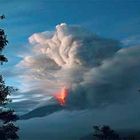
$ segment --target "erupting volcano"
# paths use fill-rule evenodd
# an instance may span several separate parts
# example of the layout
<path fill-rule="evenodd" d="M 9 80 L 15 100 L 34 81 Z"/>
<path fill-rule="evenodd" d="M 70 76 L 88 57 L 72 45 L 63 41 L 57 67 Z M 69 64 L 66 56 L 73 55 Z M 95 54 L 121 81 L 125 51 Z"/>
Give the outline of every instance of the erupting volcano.
<path fill-rule="evenodd" d="M 55 96 L 56 100 L 62 105 L 65 105 L 67 94 L 68 96 L 68 89 L 65 87 L 64 87 L 59 91 L 61 92 L 58 92 Z"/>

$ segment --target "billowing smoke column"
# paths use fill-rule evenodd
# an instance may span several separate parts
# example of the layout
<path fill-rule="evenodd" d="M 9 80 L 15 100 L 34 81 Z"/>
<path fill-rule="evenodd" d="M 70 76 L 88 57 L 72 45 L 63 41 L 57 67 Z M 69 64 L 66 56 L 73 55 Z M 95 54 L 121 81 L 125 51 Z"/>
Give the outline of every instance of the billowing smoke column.
<path fill-rule="evenodd" d="M 17 66 L 24 69 L 24 73 L 22 77 L 25 79 L 29 86 L 29 90 L 34 90 L 38 91 L 46 96 L 52 96 L 56 97 L 56 93 L 64 87 L 68 88 L 68 94 L 64 102 L 64 94 L 57 95 L 58 101 L 67 106 L 71 108 L 79 108 L 96 107 L 109 105 L 111 103 L 116 103 L 124 101 L 128 95 L 135 92 L 138 87 L 138 81 L 140 84 L 140 77 L 138 74 L 140 70 L 140 47 L 120 48 L 120 43 L 115 40 L 102 38 L 94 34 L 79 26 L 70 26 L 64 23 L 56 26 L 56 30 L 51 32 L 34 33 L 29 39 L 29 41 L 32 45 L 32 48 L 30 52 Z"/>
<path fill-rule="evenodd" d="M 78 66 L 83 66 L 92 67 L 101 64 L 102 60 L 111 56 L 116 52 L 119 48 L 118 49 L 119 42 L 113 40 L 101 38 L 96 35 L 92 34 L 86 30 L 78 26 L 68 26 L 67 24 L 63 23 L 61 24 L 56 26 L 56 31 L 51 33 L 52 32 L 45 32 L 38 34 L 33 34 L 29 39 L 30 43 L 35 44 L 37 46 L 33 49 L 37 51 L 38 55 L 39 54 L 38 49 L 40 50 L 40 53 L 46 55 L 46 59 L 48 59 L 48 61 L 53 61 L 48 64 L 52 64 L 54 68 L 72 68 Z"/>

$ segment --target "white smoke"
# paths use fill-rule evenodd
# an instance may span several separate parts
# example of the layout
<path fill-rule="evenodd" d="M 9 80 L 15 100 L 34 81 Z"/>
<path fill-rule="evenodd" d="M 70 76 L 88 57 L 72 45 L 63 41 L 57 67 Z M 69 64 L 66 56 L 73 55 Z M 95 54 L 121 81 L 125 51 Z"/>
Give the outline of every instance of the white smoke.
<path fill-rule="evenodd" d="M 41 92 L 39 93 L 48 96 L 50 96 L 60 89 L 64 86 L 69 88 L 70 94 L 67 100 L 68 105 L 75 107 L 76 106 L 81 108 L 97 106 L 103 106 L 113 102 L 121 102 L 120 97 L 124 100 L 131 92 L 137 91 L 138 83 L 140 80 L 138 73 L 140 70 L 140 47 L 129 48 L 121 49 L 119 42 L 115 40 L 102 38 L 96 35 L 91 33 L 85 29 L 79 26 L 70 26 L 64 23 L 56 26 L 56 30 L 54 32 L 50 31 L 50 32 L 35 33 L 29 38 L 29 42 L 32 44 L 32 48 L 30 52 L 16 67 L 24 68 L 24 72 L 22 77 L 26 82 L 28 86 L 29 90 L 36 90 Z"/>
<path fill-rule="evenodd" d="M 74 67 L 78 65 L 83 65 L 88 63 L 88 66 L 100 64 L 102 60 L 106 58 L 111 56 L 114 52 L 118 50 L 117 46 L 118 46 L 119 43 L 117 41 L 101 38 L 97 36 L 78 26 L 68 26 L 67 24 L 63 23 L 61 24 L 56 26 L 56 31 L 54 32 L 46 32 L 33 34 L 29 39 L 30 44 L 35 44 L 35 46 L 33 50 L 34 51 L 38 54 L 44 55 L 49 59 L 53 60 L 53 62 L 57 64 L 56 65 L 64 68 L 65 67 L 69 68 Z"/>

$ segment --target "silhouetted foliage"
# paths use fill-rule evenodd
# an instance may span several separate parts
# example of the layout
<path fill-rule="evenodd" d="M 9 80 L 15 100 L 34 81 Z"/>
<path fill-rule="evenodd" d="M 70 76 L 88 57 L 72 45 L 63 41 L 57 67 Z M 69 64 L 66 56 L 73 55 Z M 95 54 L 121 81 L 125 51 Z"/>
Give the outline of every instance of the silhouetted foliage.
<path fill-rule="evenodd" d="M 18 117 L 14 112 L 15 111 L 10 109 L 8 110 L 2 111 L 2 110 L 1 108 L 0 117 L 0 121 L 1 119 L 4 123 L 5 124 L 11 121 L 15 121 L 19 118 Z"/>
<path fill-rule="evenodd" d="M 94 132 L 93 136 L 97 138 L 95 139 L 102 140 L 119 140 L 120 139 L 118 134 L 108 126 L 105 125 L 101 127 L 99 126 L 93 126 Z"/>
<path fill-rule="evenodd" d="M 8 99 L 8 95 L 10 95 L 13 91 L 17 90 L 12 87 L 6 85 L 3 79 L 2 75 L 0 75 L 0 140 L 9 140 L 9 139 L 13 140 L 18 139 L 18 137 L 17 132 L 19 128 L 14 125 L 13 122 L 14 120 L 15 122 L 18 118 L 19 117 L 15 114 L 14 110 L 7 108 L 6 105 L 8 103 L 12 100 Z M 5 34 L 4 30 L 2 29 L 0 29 L 0 61 L 2 65 L 4 61 L 5 62 L 9 61 L 8 60 L 3 54 L 2 56 L 2 52 L 5 47 L 6 46 L 8 42 L 7 37 Z M 4 19 L 5 17 L 3 14 L 1 17 L 0 15 L 0 19 Z"/>
<path fill-rule="evenodd" d="M 4 49 L 8 42 L 7 37 L 5 34 L 4 30 L 2 29 L 0 29 L 0 61 L 2 65 L 4 63 L 2 62 L 7 62 L 8 60 L 5 56 L 1 54 L 3 49 Z"/>
<path fill-rule="evenodd" d="M 5 15 L 1 15 L 0 18 L 0 19 L 4 19 L 5 17 Z"/>
<path fill-rule="evenodd" d="M 2 51 L 4 49 L 8 42 L 7 37 L 5 34 L 5 33 L 3 29 L 0 29 L 0 51 Z"/>
<path fill-rule="evenodd" d="M 1 62 L 8 62 L 8 60 L 4 55 L 0 55 L 1 64 L 4 64 Z"/>
<path fill-rule="evenodd" d="M 20 129 L 17 127 L 12 123 L 7 123 L 9 124 L 6 124 L 1 127 L 0 128 L 0 136 L 1 140 L 9 140 L 7 139 L 15 140 L 19 138 L 16 132 Z"/>

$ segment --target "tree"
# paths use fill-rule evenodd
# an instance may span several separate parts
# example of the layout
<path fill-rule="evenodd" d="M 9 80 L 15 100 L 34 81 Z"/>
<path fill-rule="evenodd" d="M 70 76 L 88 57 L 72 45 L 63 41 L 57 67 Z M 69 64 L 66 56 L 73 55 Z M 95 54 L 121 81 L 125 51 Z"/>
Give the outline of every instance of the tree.
<path fill-rule="evenodd" d="M 106 125 L 102 126 L 101 127 L 99 126 L 93 126 L 94 132 L 93 136 L 97 138 L 99 140 L 119 140 L 120 139 L 118 134 L 108 126 Z"/>
<path fill-rule="evenodd" d="M 9 140 L 9 139 L 13 140 L 18 139 L 18 137 L 17 132 L 19 128 L 16 126 L 15 126 L 13 122 L 17 120 L 18 118 L 18 117 L 15 113 L 15 111 L 11 109 L 6 107 L 6 105 L 12 100 L 8 99 L 8 95 L 9 95 L 13 92 L 17 90 L 12 87 L 8 86 L 5 83 L 2 75 L 0 75 L 0 140 Z M 0 61 L 2 65 L 3 63 L 8 61 L 8 60 L 2 53 L 3 49 L 7 46 L 8 42 L 7 37 L 5 34 L 4 30 L 2 29 L 0 29 Z M 0 19 L 4 19 L 5 17 L 3 14 L 1 17 L 0 15 Z"/>

